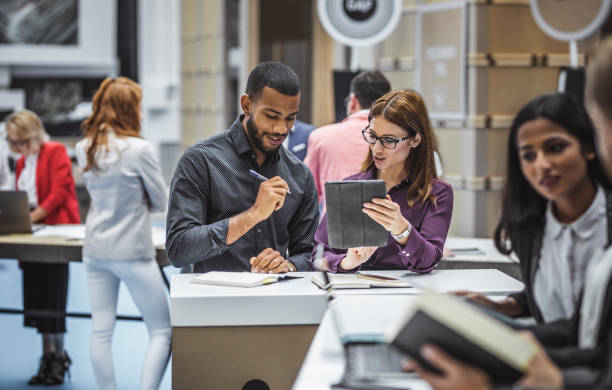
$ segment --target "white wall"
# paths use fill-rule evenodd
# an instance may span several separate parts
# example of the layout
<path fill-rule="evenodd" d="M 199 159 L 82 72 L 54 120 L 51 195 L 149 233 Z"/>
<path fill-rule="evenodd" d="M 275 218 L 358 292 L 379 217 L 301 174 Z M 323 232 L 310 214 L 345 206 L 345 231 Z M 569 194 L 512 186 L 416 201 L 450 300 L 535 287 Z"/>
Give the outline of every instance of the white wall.
<path fill-rule="evenodd" d="M 143 137 L 157 146 L 164 142 L 179 143 L 181 135 L 180 102 L 180 2 L 175 0 L 142 0 L 139 4 L 139 29 L 138 33 L 139 57 L 139 79 L 143 92 L 143 117 L 142 121 Z"/>

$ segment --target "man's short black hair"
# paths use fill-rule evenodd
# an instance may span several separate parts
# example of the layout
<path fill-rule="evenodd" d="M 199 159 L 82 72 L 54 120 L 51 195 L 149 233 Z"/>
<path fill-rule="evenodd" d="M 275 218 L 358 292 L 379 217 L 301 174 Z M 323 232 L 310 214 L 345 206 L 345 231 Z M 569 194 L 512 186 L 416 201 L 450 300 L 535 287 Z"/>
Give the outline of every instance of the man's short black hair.
<path fill-rule="evenodd" d="M 256 99 L 260 97 L 264 87 L 269 87 L 282 94 L 290 96 L 294 96 L 300 93 L 300 83 L 297 74 L 287 65 L 282 63 L 269 61 L 258 64 L 251 72 L 248 79 L 245 93 L 252 99 Z"/>
<path fill-rule="evenodd" d="M 379 98 L 388 93 L 391 89 L 391 85 L 387 78 L 379 71 L 375 70 L 376 71 L 365 71 L 360 73 L 351 80 L 350 92 L 354 93 L 356 98 L 363 109 L 369 109 L 372 104 Z"/>

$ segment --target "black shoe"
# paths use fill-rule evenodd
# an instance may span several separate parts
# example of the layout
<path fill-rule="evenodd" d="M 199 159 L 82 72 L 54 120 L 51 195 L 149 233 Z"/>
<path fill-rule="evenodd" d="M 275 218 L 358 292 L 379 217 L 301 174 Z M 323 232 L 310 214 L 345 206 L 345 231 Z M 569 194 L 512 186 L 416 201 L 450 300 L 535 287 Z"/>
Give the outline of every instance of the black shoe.
<path fill-rule="evenodd" d="M 52 361 L 55 355 L 53 352 L 46 352 L 40 359 L 40 364 L 39 369 L 36 375 L 30 378 L 27 385 L 36 385 L 45 384 L 48 372 Z"/>
<path fill-rule="evenodd" d="M 54 353 L 52 358 L 49 364 L 49 368 L 42 384 L 47 385 L 58 385 L 63 383 L 66 371 L 70 377 L 69 367 L 71 363 L 71 360 L 65 351 L 61 353 Z"/>

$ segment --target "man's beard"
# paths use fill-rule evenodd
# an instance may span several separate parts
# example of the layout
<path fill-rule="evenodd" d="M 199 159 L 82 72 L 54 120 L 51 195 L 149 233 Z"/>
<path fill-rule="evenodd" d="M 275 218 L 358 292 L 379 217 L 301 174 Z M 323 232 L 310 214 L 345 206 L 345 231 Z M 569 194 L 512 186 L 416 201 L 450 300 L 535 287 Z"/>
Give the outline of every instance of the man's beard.
<path fill-rule="evenodd" d="M 253 116 L 251 114 L 246 123 L 247 131 L 252 142 L 256 149 L 257 149 L 261 152 L 267 156 L 273 155 L 279 147 L 273 148 L 268 148 L 264 145 L 263 141 L 264 133 L 260 133 L 258 128 L 253 120 Z"/>

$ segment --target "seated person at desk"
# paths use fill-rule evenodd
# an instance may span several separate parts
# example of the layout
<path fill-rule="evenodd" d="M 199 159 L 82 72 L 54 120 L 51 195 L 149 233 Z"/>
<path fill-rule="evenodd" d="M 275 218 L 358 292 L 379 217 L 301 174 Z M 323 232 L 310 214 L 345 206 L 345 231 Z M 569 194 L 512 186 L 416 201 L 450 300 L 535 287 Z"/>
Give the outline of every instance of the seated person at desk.
<path fill-rule="evenodd" d="M 388 245 L 382 247 L 350 248 L 346 250 L 331 248 L 328 243 L 327 220 L 324 216 L 315 234 L 315 246 L 321 243 L 324 247 L 324 257 L 320 264 L 313 264 L 316 268 L 336 272 L 354 271 L 363 267 L 410 270 L 421 273 L 429 272 L 436 267 L 441 258 L 451 219 L 453 203 L 453 194 L 451 186 L 437 177 L 434 156 L 434 139 L 425 104 L 419 94 L 413 91 L 391 91 L 374 102 L 369 112 L 369 126 L 362 131 L 364 139 L 369 144 L 369 152 L 360 173 L 347 177 L 346 180 L 368 180 L 379 179 L 385 181 L 388 195 L 385 199 L 378 199 L 365 203 L 362 211 L 389 231 Z M 316 261 L 314 252 L 310 262 Z"/>
<path fill-rule="evenodd" d="M 41 121 L 33 111 L 23 110 L 9 116 L 6 122 L 7 139 L 13 151 L 22 154 L 16 165 L 16 189 L 26 192 L 31 211 L 30 216 L 33 223 L 43 223 L 48 225 L 76 223 L 80 222 L 79 211 L 70 159 L 64 146 L 60 143 L 50 141 Z M 54 385 L 63 383 L 65 372 L 72 362 L 63 348 L 63 335 L 66 331 L 65 316 L 68 282 L 68 264 L 29 262 L 21 261 L 20 266 L 23 272 L 24 322 L 25 326 L 36 327 L 43 340 L 43 352 L 38 373 L 29 380 L 28 384 Z M 35 315 L 40 311 L 46 311 L 53 314 L 42 316 Z"/>
<path fill-rule="evenodd" d="M 557 93 L 538 97 L 530 102 L 519 111 L 509 131 L 507 173 L 507 183 L 504 191 L 502 215 L 495 233 L 495 243 L 499 251 L 505 254 L 515 253 L 520 260 L 525 290 L 499 302 L 494 302 L 479 294 L 460 292 L 475 300 L 511 317 L 532 316 L 540 323 L 569 318 L 573 315 L 581 293 L 586 269 L 595 252 L 610 243 L 612 235 L 612 193 L 610 184 L 600 165 L 594 142 L 595 133 L 585 109 L 569 95 Z"/>
<path fill-rule="evenodd" d="M 539 325 L 533 328 L 539 339 L 557 347 L 547 351 L 556 365 L 546 356 L 541 348 L 529 364 L 526 375 L 521 382 L 522 386 L 536 388 L 553 388 L 608 389 L 612 387 L 612 249 L 608 247 L 603 254 L 590 262 L 586 272 L 584 288 L 579 306 L 570 320 L 561 320 L 554 323 Z M 612 39 L 607 39 L 602 44 L 587 70 L 586 101 L 588 110 L 594 122 L 597 134 L 597 144 L 608 178 L 612 178 Z M 422 377 L 430 383 L 434 389 L 490 389 L 489 378 L 485 372 L 454 359 L 438 348 L 430 346 L 422 351 L 423 357 L 445 373 L 441 376 L 421 371 Z"/>
<path fill-rule="evenodd" d="M 86 237 L 83 246 L 83 261 L 87 278 L 92 313 L 91 358 L 94 374 L 100 389 L 116 389 L 111 347 L 113 330 L 115 325 L 119 285 L 123 281 L 128 288 L 135 303 L 141 313 L 149 334 L 149 345 L 141 378 L 142 389 L 158 389 L 170 354 L 171 330 L 167 296 L 156 260 L 152 240 L 150 212 L 164 211 L 167 204 L 167 189 L 151 144 L 140 138 L 141 87 L 127 77 L 105 78 L 94 96 L 92 115 L 82 123 L 85 138 L 76 144 L 77 161 L 83 172 L 83 180 L 92 199 L 86 222 Z"/>
<path fill-rule="evenodd" d="M 292 126 L 298 112 L 301 92 L 298 76 L 288 65 L 267 61 L 256 66 L 249 76 L 245 94 L 241 96 L 242 113 L 227 131 L 212 136 L 190 147 L 179 160 L 172 182 L 168 209 L 166 250 L 170 261 L 179 268 L 192 263 L 194 272 L 221 271 L 245 271 L 271 273 L 310 270 L 308 259 L 313 247 L 313 236 L 319 219 L 317 196 L 312 174 L 302 161 L 281 146 Z M 255 178 L 250 169 L 260 176 Z"/>

